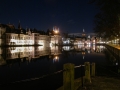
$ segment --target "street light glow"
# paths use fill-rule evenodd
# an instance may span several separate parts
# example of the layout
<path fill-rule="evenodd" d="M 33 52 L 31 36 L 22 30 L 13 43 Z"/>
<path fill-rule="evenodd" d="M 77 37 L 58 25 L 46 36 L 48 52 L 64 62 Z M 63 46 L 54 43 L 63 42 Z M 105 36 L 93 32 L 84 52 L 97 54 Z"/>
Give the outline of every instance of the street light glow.
<path fill-rule="evenodd" d="M 58 30 L 55 30 L 55 33 L 58 33 Z"/>

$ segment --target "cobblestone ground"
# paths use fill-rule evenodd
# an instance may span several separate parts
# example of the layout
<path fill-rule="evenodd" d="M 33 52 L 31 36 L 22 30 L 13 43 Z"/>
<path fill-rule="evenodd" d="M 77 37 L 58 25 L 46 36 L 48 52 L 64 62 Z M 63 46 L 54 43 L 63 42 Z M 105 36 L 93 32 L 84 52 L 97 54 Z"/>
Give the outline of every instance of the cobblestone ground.
<path fill-rule="evenodd" d="M 101 77 L 98 76 L 91 78 L 91 80 L 93 82 L 89 83 L 84 84 L 84 86 L 83 87 L 79 87 L 79 89 L 77 90 L 120 90 L 120 84 L 119 86 L 120 80 L 120 79 L 107 77 Z"/>
<path fill-rule="evenodd" d="M 79 89 L 77 90 L 120 90 L 120 74 L 116 73 L 114 69 L 115 69 L 115 67 L 100 65 L 96 65 L 96 76 L 95 77 L 91 77 L 91 83 L 86 83 L 82 86 L 84 87 L 79 87 Z"/>
<path fill-rule="evenodd" d="M 91 83 L 87 83 L 83 86 L 85 87 L 79 87 L 79 89 L 77 90 L 120 90 L 120 79 L 114 78 L 107 77 L 109 78 L 105 77 L 95 77 L 91 79 L 92 82 Z"/>

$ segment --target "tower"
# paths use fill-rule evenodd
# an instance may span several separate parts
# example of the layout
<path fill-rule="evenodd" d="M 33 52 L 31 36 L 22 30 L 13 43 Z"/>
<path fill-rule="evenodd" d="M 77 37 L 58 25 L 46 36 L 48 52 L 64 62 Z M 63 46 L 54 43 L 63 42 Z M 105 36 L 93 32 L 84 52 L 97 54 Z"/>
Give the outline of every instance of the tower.
<path fill-rule="evenodd" d="M 58 35 L 59 33 L 59 28 L 56 26 L 54 26 L 53 29 L 54 35 Z"/>
<path fill-rule="evenodd" d="M 85 31 L 83 27 L 83 29 L 82 36 L 85 37 Z"/>

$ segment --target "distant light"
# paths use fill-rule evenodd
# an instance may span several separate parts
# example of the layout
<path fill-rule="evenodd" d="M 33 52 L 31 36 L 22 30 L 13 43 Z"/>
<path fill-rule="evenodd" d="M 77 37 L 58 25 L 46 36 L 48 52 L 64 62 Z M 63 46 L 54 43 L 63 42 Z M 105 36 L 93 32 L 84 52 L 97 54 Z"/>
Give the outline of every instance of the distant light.
<path fill-rule="evenodd" d="M 58 30 L 55 30 L 55 33 L 58 33 Z"/>
<path fill-rule="evenodd" d="M 118 65 L 118 63 L 115 64 Z"/>
<path fill-rule="evenodd" d="M 84 55 L 83 58 L 84 60 Z"/>
<path fill-rule="evenodd" d="M 53 59 L 53 64 L 55 62 L 59 62 L 59 57 L 57 56 L 56 55 Z"/>

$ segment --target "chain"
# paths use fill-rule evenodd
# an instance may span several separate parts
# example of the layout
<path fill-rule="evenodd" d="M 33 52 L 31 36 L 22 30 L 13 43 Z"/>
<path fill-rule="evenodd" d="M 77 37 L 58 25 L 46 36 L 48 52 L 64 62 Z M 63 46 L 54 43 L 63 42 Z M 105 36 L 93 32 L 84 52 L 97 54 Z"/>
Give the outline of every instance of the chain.
<path fill-rule="evenodd" d="M 74 68 L 78 68 L 86 65 L 77 65 L 79 66 L 75 66 Z"/>
<path fill-rule="evenodd" d="M 36 80 L 47 77 L 48 76 L 60 73 L 64 71 L 67 71 L 65 70 L 59 70 L 59 71 L 52 73 L 44 75 L 40 77 L 38 77 L 27 79 L 18 81 L 12 82 L 9 83 L 17 83 L 30 81 Z M 74 68 L 78 68 L 86 65 L 77 65 L 79 66 L 75 66 Z"/>
<path fill-rule="evenodd" d="M 12 82 L 10 83 L 15 83 L 24 82 L 36 80 L 47 77 L 48 76 L 60 73 L 64 71 L 65 70 L 59 70 L 59 71 L 49 74 L 44 75 L 40 77 L 38 77 L 27 79 L 18 81 Z"/>

